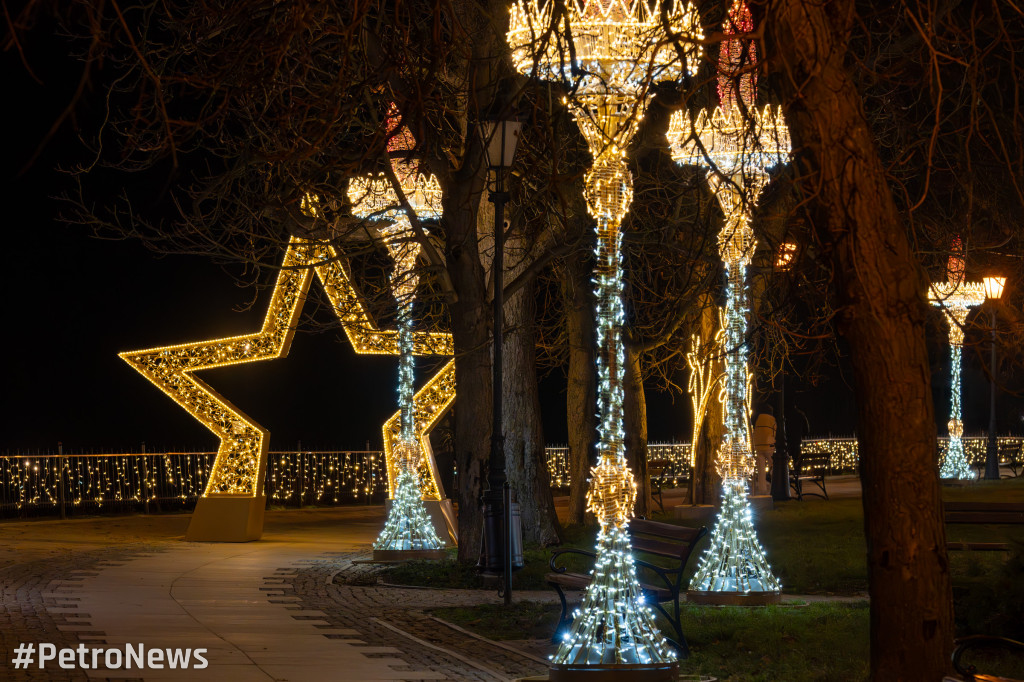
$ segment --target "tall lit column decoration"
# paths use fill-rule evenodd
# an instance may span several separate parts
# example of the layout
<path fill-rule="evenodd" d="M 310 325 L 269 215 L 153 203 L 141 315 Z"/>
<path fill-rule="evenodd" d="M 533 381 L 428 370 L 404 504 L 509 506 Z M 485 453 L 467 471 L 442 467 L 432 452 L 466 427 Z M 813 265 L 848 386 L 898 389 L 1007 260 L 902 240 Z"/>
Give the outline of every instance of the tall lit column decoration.
<path fill-rule="evenodd" d="M 355 216 L 378 220 L 379 230 L 394 262 L 391 285 L 396 300 L 399 359 L 398 398 L 400 413 L 400 433 L 392 448 L 391 456 L 396 472 L 391 490 L 392 502 L 384 528 L 374 544 L 374 558 L 378 560 L 409 558 L 443 558 L 444 543 L 438 536 L 422 497 L 419 471 L 422 453 L 415 425 L 413 335 L 413 306 L 419 278 L 414 267 L 421 248 L 405 210 L 400 208 L 399 199 L 388 179 L 380 176 L 353 179 L 350 183 L 349 194 Z M 435 177 L 420 172 L 419 164 L 406 157 L 416 144 L 407 127 L 394 132 L 398 112 L 392 110 L 388 123 L 389 131 L 394 133 L 387 144 L 391 166 L 410 207 L 419 218 L 435 219 L 441 216 L 441 192 Z"/>
<path fill-rule="evenodd" d="M 525 0 L 512 6 L 508 36 L 515 66 L 520 72 L 574 85 L 572 100 L 567 102 L 589 146 L 594 161 L 585 178 L 585 196 L 590 214 L 597 220 L 596 271 L 599 435 L 597 465 L 592 469 L 587 509 L 595 514 L 600 524 L 594 576 L 572 625 L 553 660 L 552 680 L 609 667 L 631 666 L 631 680 L 677 668 L 676 655 L 656 628 L 650 608 L 644 605 L 636 577 L 627 530 L 636 494 L 636 485 L 625 458 L 622 419 L 623 348 L 620 334 L 624 319 L 620 249 L 620 225 L 632 201 L 632 179 L 625 157 L 625 146 L 634 135 L 645 110 L 651 82 L 677 78 L 684 70 L 695 71 L 700 49 L 693 39 L 701 37 L 694 8 L 674 1 L 649 5 L 647 0 L 565 0 L 563 13 L 553 16 L 556 3 L 549 0 Z M 663 28 L 668 28 L 692 50 L 686 64 L 680 61 L 678 52 L 668 41 Z"/>
<path fill-rule="evenodd" d="M 929 293 L 929 299 L 933 305 L 941 308 L 949 325 L 949 341 L 951 352 L 951 405 L 948 425 L 949 439 L 940 474 L 941 478 L 972 479 L 974 475 L 964 451 L 962 440 L 963 428 L 961 406 L 961 358 L 964 335 L 963 328 L 970 308 L 982 304 L 985 300 L 984 284 L 980 282 L 965 282 L 965 265 L 961 240 L 955 237 L 947 267 L 947 281 L 932 284 Z"/>
<path fill-rule="evenodd" d="M 684 110 L 672 115 L 669 134 L 674 159 L 681 164 L 710 167 L 709 181 L 726 218 L 717 240 L 727 275 L 726 302 L 724 317 L 724 351 L 726 362 L 724 413 L 725 436 L 717 457 L 718 470 L 723 479 L 723 501 L 708 550 L 704 554 L 692 582 L 691 599 L 711 602 L 766 603 L 778 600 L 780 587 L 757 539 L 746 494 L 753 463 L 748 414 L 749 379 L 746 344 L 749 305 L 746 275 L 756 244 L 750 221 L 758 196 L 768 179 L 767 168 L 786 161 L 790 147 L 789 134 L 779 109 L 756 109 L 756 49 L 753 40 L 745 37 L 753 32 L 753 22 L 746 3 L 738 0 L 731 5 L 724 26 L 725 39 L 720 46 L 718 89 L 720 104 L 713 112 L 702 110 L 693 121 Z"/>

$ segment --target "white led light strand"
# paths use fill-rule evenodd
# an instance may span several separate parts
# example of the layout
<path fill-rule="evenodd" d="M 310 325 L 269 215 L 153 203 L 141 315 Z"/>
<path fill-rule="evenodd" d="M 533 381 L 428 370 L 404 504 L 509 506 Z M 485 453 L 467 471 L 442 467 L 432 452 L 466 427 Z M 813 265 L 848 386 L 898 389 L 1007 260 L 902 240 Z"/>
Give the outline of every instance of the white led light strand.
<path fill-rule="evenodd" d="M 652 6 L 645 0 L 567 0 L 557 22 L 552 19 L 557 3 L 546 0 L 523 0 L 512 5 L 508 35 L 514 65 L 522 73 L 573 83 L 573 101 L 567 102 L 595 160 L 585 178 L 585 196 L 590 214 L 597 220 L 595 284 L 597 305 L 599 463 L 592 470 L 587 506 L 600 522 L 594 574 L 570 629 L 552 660 L 556 666 L 590 666 L 623 665 L 675 666 L 676 655 L 654 625 L 653 611 L 643 603 L 627 532 L 637 488 L 625 459 L 622 417 L 624 352 L 620 336 L 624 321 L 620 224 L 632 201 L 632 177 L 625 161 L 625 148 L 642 119 L 651 82 L 695 71 L 700 54 L 700 31 L 694 7 L 672 0 Z M 692 47 L 684 63 L 664 35 L 667 28 Z M 568 33 L 550 30 L 556 25 Z"/>
<path fill-rule="evenodd" d="M 749 376 L 746 353 L 748 301 L 746 271 L 757 243 L 749 220 L 767 177 L 767 168 L 786 161 L 790 145 L 788 131 L 779 111 L 768 106 L 761 111 L 756 110 L 755 45 L 745 36 L 753 32 L 753 20 L 743 0 L 736 0 L 730 8 L 724 31 L 726 37 L 720 49 L 719 82 L 720 106 L 710 114 L 703 110 L 693 121 L 684 110 L 672 115 L 669 131 L 673 157 L 678 163 L 711 167 L 709 182 L 726 217 L 717 241 L 727 277 L 726 304 L 723 318 L 725 369 L 724 402 L 724 439 L 717 457 L 718 470 L 723 479 L 723 504 L 712 534 L 710 548 L 704 552 L 691 585 L 699 592 L 777 592 L 782 588 L 773 574 L 754 530 L 747 494 L 747 481 L 754 467 L 749 426 Z"/>
<path fill-rule="evenodd" d="M 985 302 L 984 284 L 979 282 L 969 283 L 965 282 L 965 267 L 960 240 L 958 236 L 954 241 L 947 268 L 947 281 L 932 284 L 929 291 L 929 299 L 932 304 L 941 308 L 949 326 L 949 341 L 951 352 L 951 398 L 950 417 L 948 422 L 949 440 L 940 472 L 940 478 L 963 479 L 973 479 L 975 475 L 966 456 L 962 441 L 963 431 L 961 401 L 961 358 L 964 335 L 963 327 L 970 309 Z"/>
<path fill-rule="evenodd" d="M 413 305 L 419 278 L 414 269 L 421 248 L 406 214 L 400 209 L 397 194 L 383 177 L 371 177 L 350 183 L 349 195 L 356 217 L 380 219 L 379 229 L 394 263 L 391 285 L 397 304 L 398 347 L 399 353 L 398 399 L 400 411 L 400 434 L 390 451 L 397 473 L 392 491 L 392 503 L 384 527 L 373 546 L 376 552 L 439 550 L 445 545 L 438 536 L 424 503 L 419 472 L 422 456 L 421 446 L 415 425 Z M 422 175 L 414 162 L 395 158 L 394 153 L 412 150 L 415 142 L 407 129 L 402 127 L 389 141 L 392 168 L 413 211 L 420 217 L 439 218 L 441 207 L 436 178 Z M 392 107 L 388 121 L 389 130 L 393 133 L 398 112 Z"/>

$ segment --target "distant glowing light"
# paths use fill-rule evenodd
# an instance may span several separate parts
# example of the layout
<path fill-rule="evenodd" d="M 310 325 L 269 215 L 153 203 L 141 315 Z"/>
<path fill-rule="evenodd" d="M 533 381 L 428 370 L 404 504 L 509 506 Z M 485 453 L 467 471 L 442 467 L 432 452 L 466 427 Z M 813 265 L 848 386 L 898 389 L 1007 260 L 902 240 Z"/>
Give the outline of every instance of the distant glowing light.
<path fill-rule="evenodd" d="M 964 335 L 963 328 L 970 309 L 983 303 L 986 297 L 985 282 L 965 282 L 965 264 L 960 238 L 955 237 L 952 247 L 952 254 L 949 258 L 947 268 L 947 281 L 932 284 L 929 290 L 929 302 L 942 310 L 949 326 L 949 342 L 951 353 L 951 398 L 950 417 L 948 422 L 949 442 L 940 472 L 941 478 L 973 479 L 975 475 L 965 454 L 962 439 L 963 432 L 961 400 L 961 360 Z"/>

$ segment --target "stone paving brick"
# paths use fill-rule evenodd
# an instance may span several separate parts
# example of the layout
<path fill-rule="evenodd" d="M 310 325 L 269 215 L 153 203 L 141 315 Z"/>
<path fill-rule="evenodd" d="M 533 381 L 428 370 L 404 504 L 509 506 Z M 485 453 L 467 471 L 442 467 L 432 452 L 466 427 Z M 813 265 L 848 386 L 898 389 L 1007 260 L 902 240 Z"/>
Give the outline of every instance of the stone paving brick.
<path fill-rule="evenodd" d="M 526 653 L 520 654 L 470 636 L 446 626 L 426 613 L 428 609 L 450 606 L 465 606 L 500 601 L 494 592 L 477 590 L 425 589 L 343 583 L 366 583 L 375 581 L 377 568 L 370 564 L 354 564 L 353 560 L 366 559 L 368 552 L 355 552 L 347 554 L 335 554 L 301 569 L 290 580 L 291 594 L 299 598 L 303 608 L 320 610 L 331 625 L 358 628 L 361 636 L 370 645 L 392 645 L 402 650 L 402 657 L 415 666 L 441 672 L 453 680 L 478 680 L 482 682 L 542 674 L 547 667 Z M 530 593 L 529 598 L 550 600 L 554 595 Z M 382 623 L 398 629 L 412 637 L 404 637 Z M 417 639 L 444 650 L 438 650 L 416 641 Z"/>
<path fill-rule="evenodd" d="M 55 682 L 74 682 L 90 680 L 85 670 L 63 670 L 53 661 L 40 671 L 37 658 L 32 668 L 15 670 L 12 663 L 15 648 L 21 643 L 31 643 L 40 643 L 53 643 L 57 648 L 76 647 L 80 643 L 101 644 L 103 632 L 90 631 L 89 614 L 77 612 L 78 598 L 66 594 L 69 588 L 80 584 L 79 578 L 96 574 L 94 568 L 106 562 L 120 560 L 154 550 L 153 546 L 138 544 L 113 546 L 82 552 L 67 552 L 61 556 L 10 563 L 0 570 L 0 679 L 16 681 L 45 680 Z"/>

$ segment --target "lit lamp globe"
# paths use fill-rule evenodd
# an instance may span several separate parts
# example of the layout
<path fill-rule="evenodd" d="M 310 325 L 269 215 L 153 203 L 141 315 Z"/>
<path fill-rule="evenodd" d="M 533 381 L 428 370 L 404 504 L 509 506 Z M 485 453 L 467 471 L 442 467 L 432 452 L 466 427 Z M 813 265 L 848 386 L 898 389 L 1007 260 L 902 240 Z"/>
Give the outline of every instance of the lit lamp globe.
<path fill-rule="evenodd" d="M 695 8 L 674 0 L 522 0 L 512 5 L 507 37 L 515 66 L 521 73 L 563 83 L 573 98 L 565 100 L 588 144 L 594 162 L 585 177 L 585 197 L 590 214 L 595 218 L 597 235 L 595 281 L 598 358 L 598 464 L 591 470 L 588 508 L 600 522 L 592 580 L 556 654 L 552 658 L 550 680 L 596 679 L 673 680 L 678 676 L 678 653 L 657 629 L 651 608 L 646 605 L 638 583 L 627 530 L 633 513 L 636 485 L 625 459 L 623 421 L 623 348 L 621 334 L 625 318 L 619 228 L 632 200 L 632 176 L 624 152 L 643 118 L 651 84 L 696 71 L 702 37 Z M 675 643 L 685 653 L 684 641 Z"/>
<path fill-rule="evenodd" d="M 1006 281 L 1006 277 L 996 276 L 988 276 L 983 278 L 983 287 L 986 299 L 992 301 L 1001 299 Z"/>

